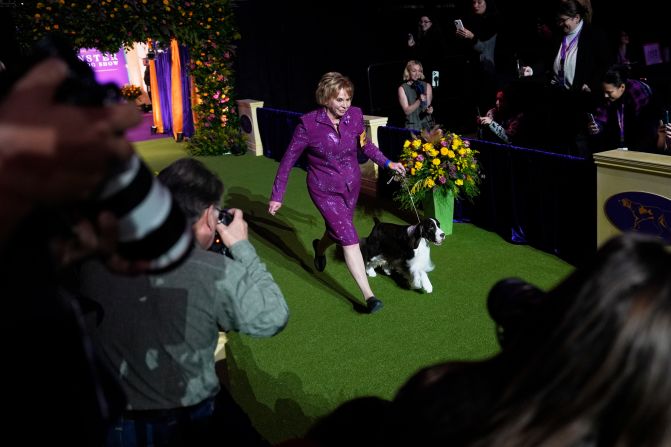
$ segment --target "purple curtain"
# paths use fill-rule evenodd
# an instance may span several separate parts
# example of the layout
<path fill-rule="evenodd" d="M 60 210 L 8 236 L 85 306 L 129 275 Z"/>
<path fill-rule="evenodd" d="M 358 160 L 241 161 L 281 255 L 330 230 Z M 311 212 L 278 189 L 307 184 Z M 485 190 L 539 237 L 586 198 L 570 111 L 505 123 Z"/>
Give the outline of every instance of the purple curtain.
<path fill-rule="evenodd" d="M 158 86 L 158 90 L 160 99 L 160 105 L 161 115 L 164 127 L 164 133 L 171 133 L 172 129 L 172 110 L 171 87 L 171 70 L 170 55 L 169 51 L 165 51 L 156 53 L 155 63 Z"/>
<path fill-rule="evenodd" d="M 191 100 L 191 90 L 190 86 L 191 82 L 191 78 L 189 73 L 190 59 L 188 48 L 186 46 L 180 45 L 179 47 L 180 55 L 182 87 L 183 124 L 183 135 L 190 138 L 194 133 L 194 127 Z"/>

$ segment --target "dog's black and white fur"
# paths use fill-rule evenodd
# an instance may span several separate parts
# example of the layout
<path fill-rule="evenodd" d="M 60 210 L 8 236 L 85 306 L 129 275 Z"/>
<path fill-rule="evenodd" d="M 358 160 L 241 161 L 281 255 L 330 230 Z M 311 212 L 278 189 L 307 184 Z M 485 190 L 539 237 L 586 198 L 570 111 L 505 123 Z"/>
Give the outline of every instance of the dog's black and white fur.
<path fill-rule="evenodd" d="M 441 230 L 439 220 L 431 218 L 426 218 L 416 225 L 401 225 L 381 222 L 375 217 L 375 224 L 369 236 L 361 241 L 361 247 L 368 276 L 373 277 L 377 276 L 375 269 L 380 267 L 388 276 L 394 271 L 406 277 L 412 289 L 422 289 L 428 293 L 432 292 L 433 288 L 427 274 L 435 268 L 430 258 L 430 242 L 436 245 L 441 245 L 445 238 L 445 233 Z"/>

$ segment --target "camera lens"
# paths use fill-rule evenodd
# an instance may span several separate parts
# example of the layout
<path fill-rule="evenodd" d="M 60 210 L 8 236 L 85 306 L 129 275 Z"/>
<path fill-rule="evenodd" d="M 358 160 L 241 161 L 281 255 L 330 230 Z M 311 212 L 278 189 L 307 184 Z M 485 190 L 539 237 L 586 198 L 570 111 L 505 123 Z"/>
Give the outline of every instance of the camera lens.
<path fill-rule="evenodd" d="M 117 252 L 123 257 L 130 260 L 142 260 L 150 262 L 150 270 L 155 272 L 167 270 L 179 264 L 189 253 L 192 247 L 192 232 L 184 215 L 167 188 L 156 179 L 138 156 L 134 155 L 106 180 L 95 204 L 95 208 L 112 212 L 119 219 Z"/>

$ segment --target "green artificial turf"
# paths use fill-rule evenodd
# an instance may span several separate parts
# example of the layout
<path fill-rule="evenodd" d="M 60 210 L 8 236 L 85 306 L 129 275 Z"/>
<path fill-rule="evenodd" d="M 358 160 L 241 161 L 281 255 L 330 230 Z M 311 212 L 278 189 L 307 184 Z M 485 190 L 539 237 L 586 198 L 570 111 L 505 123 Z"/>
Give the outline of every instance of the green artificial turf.
<path fill-rule="evenodd" d="M 306 173 L 299 168 L 292 171 L 283 206 L 275 218 L 267 213 L 268 198 L 278 163 L 270 158 L 243 155 L 200 158 L 211 169 L 219 174 L 226 186 L 224 206 L 242 209 L 249 224 L 250 239 L 282 290 L 291 310 L 290 321 L 284 331 L 272 338 L 256 338 L 232 333 L 227 347 L 228 373 L 233 394 L 246 411 L 261 433 L 273 443 L 302 435 L 312 422 L 348 399 L 368 395 L 391 398 L 408 377 L 422 367 L 447 360 L 484 358 L 498 351 L 494 329 L 485 307 L 487 293 L 497 280 L 511 276 L 520 277 L 547 290 L 572 270 L 570 265 L 553 256 L 530 247 L 510 244 L 495 234 L 466 223 L 455 223 L 453 232 L 440 247 L 431 247 L 431 255 L 436 267 L 429 275 L 434 287 L 433 293 L 428 294 L 403 288 L 392 279 L 382 275 L 369 279 L 373 290 L 385 307 L 374 315 L 360 313 L 362 298 L 343 261 L 341 252 L 332 247 L 327 253 L 328 264 L 324 273 L 314 272 L 311 241 L 323 233 L 323 221 L 308 197 L 305 184 Z M 392 203 L 362 198 L 354 220 L 360 236 L 366 236 L 372 227 L 374 215 L 384 221 L 406 223 Z M 166 139 L 139 143 L 135 146 L 153 170 L 159 170 L 174 158 L 186 155 L 181 145 Z"/>

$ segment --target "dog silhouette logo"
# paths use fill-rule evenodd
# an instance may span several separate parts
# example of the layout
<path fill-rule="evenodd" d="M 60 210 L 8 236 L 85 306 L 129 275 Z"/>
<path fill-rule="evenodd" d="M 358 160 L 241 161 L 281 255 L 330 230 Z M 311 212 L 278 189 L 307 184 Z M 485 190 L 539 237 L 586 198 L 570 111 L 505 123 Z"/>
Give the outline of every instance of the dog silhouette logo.
<path fill-rule="evenodd" d="M 671 200 L 666 197 L 650 193 L 630 191 L 616 194 L 608 198 L 604 205 L 604 212 L 611 223 L 620 230 L 624 232 L 638 232 L 655 236 L 661 238 L 671 245 Z"/>

